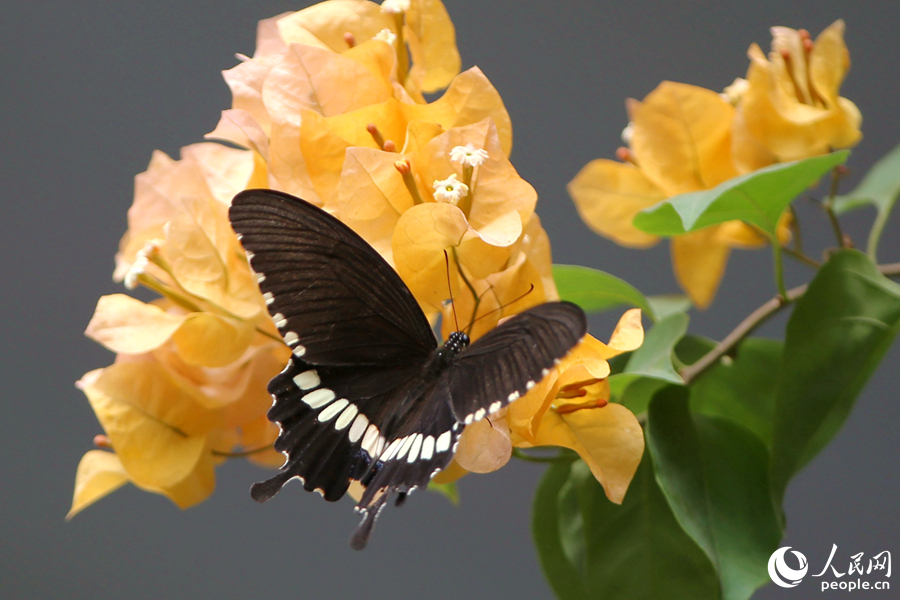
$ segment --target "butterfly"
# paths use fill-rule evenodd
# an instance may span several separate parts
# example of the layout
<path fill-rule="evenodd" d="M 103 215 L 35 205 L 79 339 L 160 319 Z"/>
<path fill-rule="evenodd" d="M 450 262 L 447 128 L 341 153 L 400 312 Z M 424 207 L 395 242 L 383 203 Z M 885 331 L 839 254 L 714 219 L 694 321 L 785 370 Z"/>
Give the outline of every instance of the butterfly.
<path fill-rule="evenodd" d="M 354 549 L 364 548 L 376 519 L 391 494 L 396 493 L 398 506 L 413 489 L 427 486 L 431 478 L 450 463 L 465 426 L 493 414 L 530 390 L 586 334 L 586 315 L 577 305 L 566 302 L 545 303 L 512 317 L 471 344 L 466 332 L 454 331 L 440 347 L 428 319 L 396 271 L 358 234 L 327 212 L 303 200 L 278 191 L 258 189 L 237 193 L 229 210 L 230 221 L 245 250 L 272 319 L 292 354 L 284 370 L 270 381 L 268 390 L 275 400 L 267 417 L 281 428 L 274 447 L 287 457 L 276 476 L 252 486 L 250 495 L 260 503 L 272 498 L 290 479 L 299 479 L 307 491 L 316 491 L 330 502 L 343 497 L 353 481 L 365 488 L 356 507 L 363 517 L 350 541 Z"/>

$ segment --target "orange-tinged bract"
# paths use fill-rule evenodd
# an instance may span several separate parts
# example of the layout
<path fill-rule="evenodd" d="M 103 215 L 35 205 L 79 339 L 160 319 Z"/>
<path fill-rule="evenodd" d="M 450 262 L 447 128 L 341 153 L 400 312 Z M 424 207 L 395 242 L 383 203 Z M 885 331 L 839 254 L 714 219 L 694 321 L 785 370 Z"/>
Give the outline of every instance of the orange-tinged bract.
<path fill-rule="evenodd" d="M 853 147 L 861 138 L 861 114 L 853 102 L 839 95 L 840 87 L 850 65 L 849 53 L 843 39 L 845 26 L 842 19 L 827 27 L 813 42 L 807 31 L 781 27 L 772 27 L 772 50 L 767 57 L 755 43 L 747 51 L 751 62 L 745 83 L 739 83 L 735 98 L 738 115 L 734 125 L 736 147 L 739 142 L 752 150 L 741 153 L 738 165 L 742 171 L 749 171 L 776 162 L 788 161 L 827 153 L 834 149 Z"/>
<path fill-rule="evenodd" d="M 814 156 L 857 144 L 860 138 L 861 115 L 853 103 L 838 94 L 849 65 L 849 54 L 843 40 L 844 24 L 840 19 L 824 30 L 814 42 L 806 31 L 773 26 L 772 51 L 767 58 L 755 43 L 748 51 L 751 63 L 746 79 L 738 79 L 721 94 L 694 86 L 664 81 L 641 102 L 630 100 L 626 103 L 631 122 L 626 130 L 629 149 L 620 149 L 620 162 L 600 158 L 587 164 L 567 187 L 583 220 L 599 234 L 627 247 L 645 248 L 657 243 L 657 237 L 636 229 L 631 221 L 638 212 L 674 195 L 711 188 L 735 176 L 777 163 Z M 734 221 L 674 237 L 671 242 L 672 263 L 677 280 L 696 306 L 704 309 L 714 299 L 732 248 L 754 248 L 764 246 L 766 238 L 742 222 Z M 790 216 L 783 215 L 777 236 L 783 244 L 790 238 Z"/>
<path fill-rule="evenodd" d="M 455 479 L 468 471 L 482 473 L 498 469 L 509 460 L 513 447 L 561 446 L 575 450 L 588 465 L 612 502 L 621 503 L 644 450 L 643 431 L 635 416 L 624 406 L 609 402 L 609 387 L 607 381 L 610 371 L 607 360 L 619 354 L 638 348 L 644 340 L 640 309 L 631 309 L 623 315 L 607 345 L 589 335 L 540 382 L 529 392 L 483 426 L 465 428 L 453 468 L 438 476 L 440 481 Z"/>
<path fill-rule="evenodd" d="M 537 194 L 509 162 L 513 128 L 498 91 L 477 67 L 461 73 L 453 25 L 439 0 L 388 0 L 383 6 L 363 0 L 329 0 L 310 8 L 261 21 L 255 54 L 224 74 L 234 99 L 209 137 L 234 143 L 238 149 L 211 142 L 184 147 L 178 161 L 156 151 L 146 172 L 136 177 L 134 202 L 116 260 L 115 279 L 130 289 L 142 284 L 162 297 L 148 304 L 120 293 L 101 298 L 85 334 L 117 354 L 114 365 L 87 373 L 79 382 L 105 432 L 101 449 L 88 451 L 78 469 L 71 516 L 127 482 L 168 497 L 182 508 L 198 503 L 214 490 L 216 464 L 237 455 L 274 468 L 284 459 L 271 448 L 279 429 L 265 417 L 272 402 L 265 385 L 286 363 L 290 351 L 280 339 L 226 214 L 231 200 L 239 190 L 266 187 L 292 193 L 324 208 L 364 237 L 401 275 L 432 322 L 440 316 L 444 338 L 454 329 L 453 310 L 475 340 L 510 315 L 558 297 L 552 275 L 550 245 L 535 210 Z M 505 464 L 513 446 L 562 445 L 581 452 L 612 498 L 619 502 L 641 453 L 640 428 L 626 408 L 605 405 L 606 358 L 641 344 L 640 316 L 629 312 L 610 346 L 589 338 L 542 383 L 506 411 L 506 424 L 473 424 L 463 437 L 457 459 L 470 472 L 489 472 Z M 565 408 L 573 385 L 593 405 Z M 427 103 L 422 95 L 447 88 L 439 98 Z M 466 472 L 457 463 L 444 476 Z"/>

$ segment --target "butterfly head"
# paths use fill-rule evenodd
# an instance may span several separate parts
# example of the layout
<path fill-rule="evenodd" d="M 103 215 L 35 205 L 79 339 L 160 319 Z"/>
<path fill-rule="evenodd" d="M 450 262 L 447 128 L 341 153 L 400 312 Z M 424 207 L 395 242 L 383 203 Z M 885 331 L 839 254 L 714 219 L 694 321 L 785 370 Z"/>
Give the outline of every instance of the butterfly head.
<path fill-rule="evenodd" d="M 457 331 L 450 334 L 449 337 L 444 345 L 444 349 L 452 355 L 458 354 L 470 344 L 470 338 L 464 331 Z"/>

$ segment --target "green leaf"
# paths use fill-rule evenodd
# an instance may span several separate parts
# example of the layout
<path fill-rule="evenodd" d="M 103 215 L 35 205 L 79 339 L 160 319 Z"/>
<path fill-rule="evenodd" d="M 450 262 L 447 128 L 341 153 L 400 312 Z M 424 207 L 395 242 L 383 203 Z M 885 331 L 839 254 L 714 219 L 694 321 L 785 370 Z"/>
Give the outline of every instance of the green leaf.
<path fill-rule="evenodd" d="M 540 562 L 551 586 L 561 600 L 605 600 L 613 598 L 626 598 L 630 600 L 712 600 L 718 598 L 718 585 L 712 565 L 702 551 L 677 523 L 655 480 L 652 463 L 646 452 L 621 506 L 611 503 L 583 461 L 553 464 L 546 472 L 535 497 L 532 525 Z"/>
<path fill-rule="evenodd" d="M 675 313 L 659 321 L 647 332 L 643 344 L 633 352 L 626 366 L 624 374 L 629 374 L 636 379 L 639 375 L 678 384 L 683 384 L 683 380 L 674 367 L 672 361 L 674 347 L 685 334 L 687 330 L 689 319 L 688 315 L 684 313 Z"/>
<path fill-rule="evenodd" d="M 729 419 L 696 414 L 689 411 L 689 391 L 685 388 L 670 386 L 653 397 L 648 413 L 647 437 L 660 486 L 679 523 L 706 553 L 719 574 L 723 600 L 747 600 L 758 587 L 768 582 L 767 562 L 782 536 L 780 521 L 771 497 L 768 477 L 769 455 L 763 444 L 755 435 Z"/>
<path fill-rule="evenodd" d="M 636 415 L 640 415 L 646 412 L 653 395 L 662 388 L 671 383 L 660 379 L 631 375 L 633 374 L 624 374 L 611 375 L 608 379 L 610 386 L 610 393 L 615 402 L 622 404 Z"/>
<path fill-rule="evenodd" d="M 703 414 L 730 418 L 757 435 L 767 448 L 771 448 L 772 438 L 772 425 L 779 372 L 783 350 L 783 342 L 759 338 L 747 338 L 739 345 L 734 357 L 725 357 L 691 384 L 691 410 Z"/>
<path fill-rule="evenodd" d="M 873 205 L 877 211 L 877 215 L 870 232 L 867 247 L 868 254 L 875 262 L 878 243 L 885 224 L 892 209 L 900 193 L 900 146 L 897 146 L 874 165 L 855 189 L 847 194 L 836 198 L 833 206 L 836 214 L 842 214 L 866 205 Z"/>
<path fill-rule="evenodd" d="M 686 295 L 674 294 L 665 295 L 649 296 L 647 299 L 655 315 L 655 320 L 660 320 L 679 312 L 688 312 L 692 306 L 692 302 Z"/>
<path fill-rule="evenodd" d="M 652 306 L 641 292 L 623 280 L 602 271 L 580 266 L 554 264 L 553 273 L 560 299 L 575 303 L 588 313 L 604 311 L 622 304 L 640 308 L 652 319 L 656 319 Z"/>
<path fill-rule="evenodd" d="M 830 441 L 848 416 L 859 393 L 893 341 L 900 327 L 900 285 L 885 278 L 867 256 L 856 250 L 842 250 L 834 255 L 818 273 L 805 294 L 798 301 L 788 322 L 775 406 L 772 451 L 772 479 L 774 496 L 780 502 L 789 479 L 820 451 Z"/>
<path fill-rule="evenodd" d="M 684 336 L 676 345 L 675 349 L 676 355 L 681 362 L 688 365 L 692 364 L 701 358 L 716 346 L 716 341 L 704 337 L 690 334 Z"/>
<path fill-rule="evenodd" d="M 457 484 L 456 482 L 444 483 L 437 483 L 430 481 L 426 489 L 439 494 L 448 499 L 454 506 L 458 506 L 460 502 L 460 497 Z"/>
<path fill-rule="evenodd" d="M 712 189 L 678 195 L 646 209 L 635 216 L 633 223 L 637 228 L 649 233 L 665 236 L 679 235 L 724 222 L 738 220 L 755 225 L 775 240 L 778 220 L 794 198 L 812 185 L 832 168 L 846 160 L 849 151 L 841 151 L 821 156 L 773 165 L 726 181 Z"/>

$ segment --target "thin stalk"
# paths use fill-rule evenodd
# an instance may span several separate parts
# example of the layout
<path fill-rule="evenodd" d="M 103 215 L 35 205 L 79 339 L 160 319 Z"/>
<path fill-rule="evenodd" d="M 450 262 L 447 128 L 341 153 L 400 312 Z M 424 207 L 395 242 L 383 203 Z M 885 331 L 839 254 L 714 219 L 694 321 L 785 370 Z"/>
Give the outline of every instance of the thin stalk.
<path fill-rule="evenodd" d="M 755 310 L 749 315 L 730 333 L 708 353 L 696 362 L 680 371 L 681 375 L 687 385 L 717 362 L 720 358 L 728 353 L 753 331 L 786 306 L 796 301 L 806 292 L 808 285 L 804 284 L 788 290 L 785 294 L 774 297 Z M 878 270 L 885 276 L 892 277 L 900 275 L 900 262 L 878 266 Z"/>

